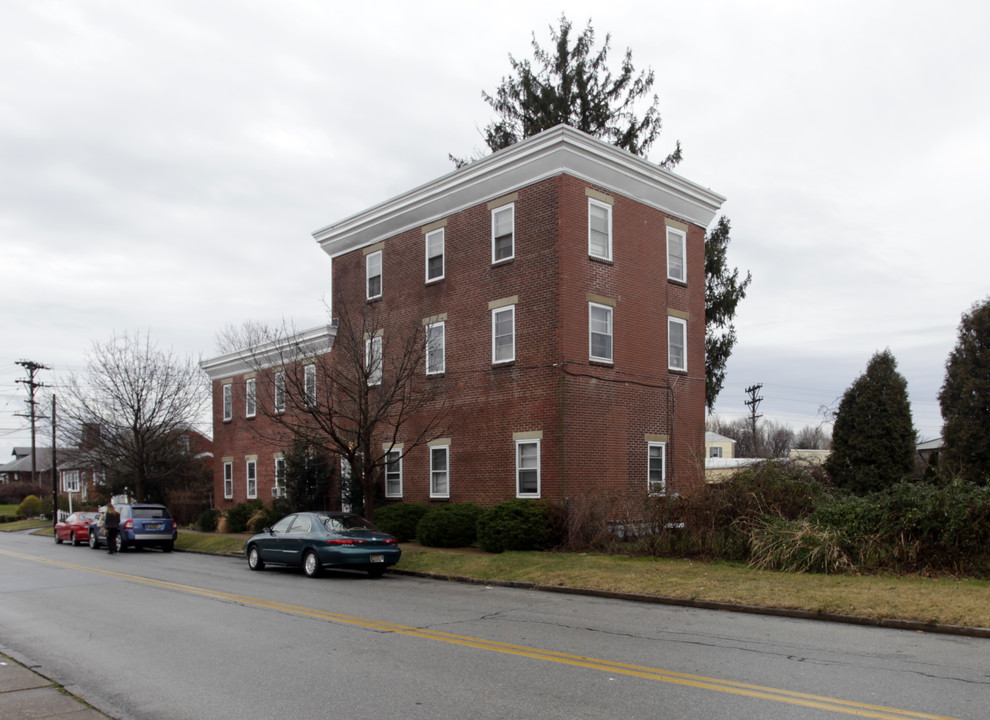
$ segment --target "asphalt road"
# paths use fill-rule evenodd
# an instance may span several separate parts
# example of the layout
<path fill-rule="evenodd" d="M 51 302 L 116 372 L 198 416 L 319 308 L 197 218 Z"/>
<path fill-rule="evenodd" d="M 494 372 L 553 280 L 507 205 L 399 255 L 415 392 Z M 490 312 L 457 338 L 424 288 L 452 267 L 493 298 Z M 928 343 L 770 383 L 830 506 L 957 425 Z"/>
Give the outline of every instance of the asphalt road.
<path fill-rule="evenodd" d="M 634 603 L 614 600 L 442 582 L 389 574 L 379 580 L 342 572 L 311 580 L 296 571 L 272 569 L 253 574 L 242 559 L 181 553 L 131 552 L 115 556 L 30 535 L 0 533 L 0 646 L 116 718 L 142 720 L 166 718 L 424 719 L 507 718 L 703 718 L 707 720 L 820 720 L 845 717 L 982 720 L 990 716 L 990 640 Z"/>

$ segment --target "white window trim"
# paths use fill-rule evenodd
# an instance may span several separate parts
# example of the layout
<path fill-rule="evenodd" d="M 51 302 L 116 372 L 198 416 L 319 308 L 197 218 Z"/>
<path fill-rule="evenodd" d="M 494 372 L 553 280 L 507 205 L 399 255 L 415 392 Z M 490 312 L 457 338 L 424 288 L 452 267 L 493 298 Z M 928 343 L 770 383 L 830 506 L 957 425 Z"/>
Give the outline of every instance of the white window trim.
<path fill-rule="evenodd" d="M 667 278 L 677 282 L 686 283 L 687 279 L 687 271 L 686 234 L 682 229 L 667 226 Z M 672 274 L 671 254 L 672 242 L 672 237 L 680 250 L 681 268 L 682 276 L 678 277 Z"/>
<path fill-rule="evenodd" d="M 450 498 L 450 445 L 429 445 L 430 457 L 430 475 L 429 482 L 430 498 Z M 435 491 L 434 478 L 435 469 L 434 468 L 434 451 L 441 450 L 445 453 L 446 463 L 445 477 L 446 483 L 446 493 L 440 493 Z"/>
<path fill-rule="evenodd" d="M 232 499 L 234 494 L 233 481 L 233 463 L 228 461 L 223 463 L 223 484 L 224 499 Z"/>
<path fill-rule="evenodd" d="M 609 261 L 612 261 L 613 251 L 613 239 L 612 216 L 613 209 L 612 205 L 588 198 L 588 250 L 589 256 Z M 597 207 L 606 210 L 607 228 L 607 247 L 605 255 L 600 255 L 594 252 L 592 248 L 592 228 L 591 217 L 592 207 Z"/>
<path fill-rule="evenodd" d="M 647 486 L 648 494 L 655 496 L 666 495 L 666 442 L 654 442 L 652 441 L 647 443 L 648 447 L 647 458 Z M 661 460 L 662 464 L 661 471 L 661 482 L 662 489 L 658 491 L 653 489 L 650 477 L 650 450 L 655 447 L 661 448 Z"/>
<path fill-rule="evenodd" d="M 248 378 L 245 382 L 245 418 L 254 418 L 257 413 L 257 403 L 256 378 Z"/>
<path fill-rule="evenodd" d="M 445 321 L 439 321 L 427 325 L 426 328 L 426 373 L 428 375 L 443 374 L 445 371 Z M 430 362 L 431 352 L 431 333 L 435 327 L 440 329 L 439 348 L 440 355 L 438 368 L 432 367 Z"/>
<path fill-rule="evenodd" d="M 680 372 L 687 372 L 687 321 L 681 318 L 672 316 L 668 316 L 668 369 Z M 672 356 L 671 349 L 674 347 L 672 343 L 672 326 L 677 325 L 682 328 L 682 336 L 683 340 L 682 351 L 682 366 L 675 366 L 672 362 Z"/>
<path fill-rule="evenodd" d="M 503 364 L 515 361 L 515 304 L 494 308 L 492 312 L 492 364 Z M 497 315 L 507 312 L 511 313 L 511 324 L 512 328 L 511 335 L 512 339 L 510 357 L 507 358 L 497 359 L 496 354 L 497 350 L 496 339 Z"/>
<path fill-rule="evenodd" d="M 381 384 L 383 375 L 382 336 L 378 335 L 366 339 L 365 344 L 365 363 L 367 374 L 367 380 L 368 386 L 376 386 Z"/>
<path fill-rule="evenodd" d="M 403 497 L 402 451 L 398 449 L 394 449 L 389 451 L 386 456 L 385 473 L 385 496 L 389 498 L 399 498 Z M 388 459 L 393 453 L 399 457 L 394 461 L 398 467 L 397 473 L 398 491 L 389 493 L 389 476 L 390 474 L 389 465 L 393 462 Z"/>
<path fill-rule="evenodd" d="M 68 493 L 76 493 L 80 492 L 80 470 L 72 470 L 70 471 L 62 471 L 62 491 Z"/>
<path fill-rule="evenodd" d="M 223 421 L 226 422 L 232 420 L 233 414 L 232 389 L 232 383 L 226 383 L 222 385 L 222 411 Z"/>
<path fill-rule="evenodd" d="M 541 441 L 538 439 L 527 439 L 523 440 L 516 440 L 516 497 L 520 499 L 525 499 L 540 498 L 542 489 L 541 482 Z M 535 493 L 525 493 L 521 491 L 520 472 L 523 470 L 530 470 L 533 468 L 522 468 L 521 463 L 521 449 L 523 445 L 536 445 L 536 489 Z"/>
<path fill-rule="evenodd" d="M 258 494 L 257 459 L 246 460 L 245 466 L 246 474 L 245 480 L 246 482 L 246 495 L 247 499 L 256 499 Z M 252 474 L 254 484 L 252 489 Z"/>
<path fill-rule="evenodd" d="M 507 203 L 491 210 L 491 234 L 492 264 L 502 263 L 514 259 L 515 251 L 515 234 L 514 211 L 514 203 Z M 501 258 L 496 258 L 496 237 L 495 233 L 496 225 L 496 216 L 506 212 L 511 213 L 512 222 L 511 245 L 511 250 L 508 256 Z"/>
<path fill-rule="evenodd" d="M 286 389 L 285 376 L 285 371 L 281 370 L 274 373 L 274 387 L 273 400 L 275 412 L 280 413 L 285 411 L 286 403 L 285 393 Z"/>
<path fill-rule="evenodd" d="M 425 280 L 427 284 L 436 282 L 445 278 L 445 228 L 440 228 L 425 234 L 425 256 L 426 254 Z M 435 277 L 430 277 L 430 259 L 439 255 L 441 262 L 440 274 Z M 440 252 L 433 255 L 430 254 L 431 239 L 435 239 L 439 236 Z"/>
<path fill-rule="evenodd" d="M 368 300 L 376 299 L 382 297 L 383 285 L 383 254 L 380 249 L 365 256 L 366 264 L 366 296 Z M 373 277 L 379 277 L 379 282 L 378 293 L 374 295 L 371 294 L 371 281 Z M 372 258 L 377 258 L 378 270 L 377 274 L 372 275 Z"/>
<path fill-rule="evenodd" d="M 589 322 L 588 326 L 589 330 L 589 358 L 594 361 L 612 364 L 614 361 L 614 308 L 607 305 L 593 302 L 589 302 Z M 593 340 L 595 333 L 593 330 L 593 313 L 594 309 L 600 309 L 606 311 L 608 316 L 608 332 L 610 355 L 608 358 L 594 355 L 594 344 Z"/>
<path fill-rule="evenodd" d="M 307 405 L 311 407 L 316 405 L 317 399 L 316 374 L 316 368 L 315 364 L 308 364 L 304 366 L 304 385 L 305 401 Z"/>

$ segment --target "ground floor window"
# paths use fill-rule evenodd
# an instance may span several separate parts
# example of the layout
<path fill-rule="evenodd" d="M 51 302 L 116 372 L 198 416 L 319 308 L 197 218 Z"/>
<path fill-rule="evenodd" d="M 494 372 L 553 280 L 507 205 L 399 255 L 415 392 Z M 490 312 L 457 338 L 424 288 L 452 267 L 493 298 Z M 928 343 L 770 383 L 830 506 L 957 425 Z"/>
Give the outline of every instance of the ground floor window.
<path fill-rule="evenodd" d="M 648 493 L 656 495 L 660 495 L 665 493 L 665 443 L 657 442 L 650 442 L 648 445 Z"/>
<path fill-rule="evenodd" d="M 516 464 L 517 486 L 517 497 L 540 497 L 540 441 L 536 439 L 516 440 Z"/>
<path fill-rule="evenodd" d="M 223 466 L 224 478 L 224 498 L 229 499 L 233 498 L 233 462 L 224 462 Z"/>
<path fill-rule="evenodd" d="M 386 497 L 397 498 L 401 498 L 403 493 L 402 486 L 402 454 L 400 450 L 393 449 L 389 451 L 386 458 L 385 481 L 385 491 Z"/>
<path fill-rule="evenodd" d="M 257 459 L 248 459 L 246 462 L 246 483 L 247 499 L 253 499 L 257 498 Z"/>
<path fill-rule="evenodd" d="M 445 498 L 449 497 L 449 446 L 445 445 L 431 446 L 430 451 L 430 470 L 431 474 L 430 483 L 430 497 L 437 498 Z"/>

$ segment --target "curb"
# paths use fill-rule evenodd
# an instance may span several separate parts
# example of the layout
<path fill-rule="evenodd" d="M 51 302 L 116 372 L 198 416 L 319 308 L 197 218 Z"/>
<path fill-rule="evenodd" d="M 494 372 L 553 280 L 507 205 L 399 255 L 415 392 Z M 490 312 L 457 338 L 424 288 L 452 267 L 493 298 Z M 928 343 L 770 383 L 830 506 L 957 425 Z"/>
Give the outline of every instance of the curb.
<path fill-rule="evenodd" d="M 622 600 L 632 602 L 761 615 L 846 624 L 990 639 L 990 628 L 953 625 L 887 618 L 880 618 L 817 612 L 796 609 L 776 608 L 630 593 L 594 590 L 576 587 L 543 585 L 529 582 L 507 581 L 491 581 L 472 578 L 390 568 L 389 573 L 467 584 L 534 590 L 544 592 Z"/>

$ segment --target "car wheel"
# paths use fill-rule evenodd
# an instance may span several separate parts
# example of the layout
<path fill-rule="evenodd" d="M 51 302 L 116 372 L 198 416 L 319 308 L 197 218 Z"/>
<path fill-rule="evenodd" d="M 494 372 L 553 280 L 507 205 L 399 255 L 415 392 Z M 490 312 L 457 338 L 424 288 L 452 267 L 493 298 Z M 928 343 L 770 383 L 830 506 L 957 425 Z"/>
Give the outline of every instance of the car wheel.
<path fill-rule="evenodd" d="M 99 539 L 98 541 L 97 533 L 94 531 L 90 532 L 89 539 L 89 544 L 90 548 L 95 549 L 99 549 Z"/>
<path fill-rule="evenodd" d="M 174 543 L 172 541 L 165 543 L 161 546 L 163 552 L 169 553 L 173 551 L 174 547 Z"/>
<path fill-rule="evenodd" d="M 316 577 L 320 575 L 322 570 L 321 562 L 314 551 L 307 551 L 303 559 L 303 569 L 307 577 Z"/>
<path fill-rule="evenodd" d="M 81 543 L 75 533 L 73 532 L 74 533 L 70 533 L 70 539 L 71 543 L 73 546 L 77 546 L 81 545 Z"/>
<path fill-rule="evenodd" d="M 261 558 L 259 549 L 256 545 L 252 545 L 248 550 L 248 560 L 249 568 L 254 571 L 259 571 L 265 569 L 265 563 Z"/>
<path fill-rule="evenodd" d="M 63 540 L 56 535 L 55 538 L 55 543 L 58 544 L 62 544 L 63 542 Z"/>
<path fill-rule="evenodd" d="M 384 575 L 386 568 L 382 567 L 375 566 L 367 569 L 368 575 L 372 578 L 380 578 Z"/>
<path fill-rule="evenodd" d="M 121 535 L 120 536 L 119 532 L 115 539 L 116 552 L 123 552 L 126 548 L 126 546 Z"/>

